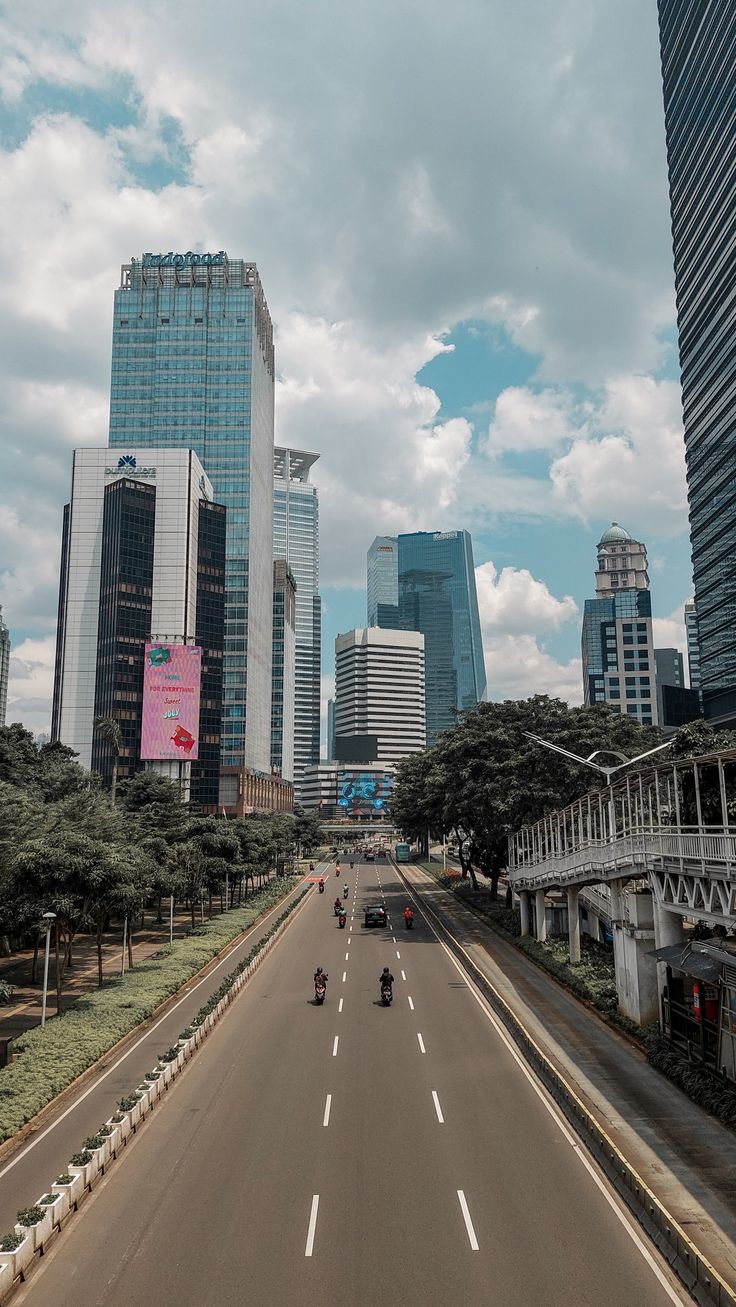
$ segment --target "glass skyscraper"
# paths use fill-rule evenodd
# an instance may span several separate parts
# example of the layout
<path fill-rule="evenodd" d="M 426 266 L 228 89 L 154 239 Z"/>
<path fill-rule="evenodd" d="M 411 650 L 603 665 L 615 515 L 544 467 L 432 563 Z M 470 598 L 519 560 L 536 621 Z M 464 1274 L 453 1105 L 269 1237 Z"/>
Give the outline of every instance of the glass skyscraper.
<path fill-rule="evenodd" d="M 734 294 L 734 230 L 736 226 L 736 11 L 733 0 L 658 0 L 660 37 L 683 400 L 691 540 L 700 665 L 700 685 L 705 718 L 727 722 L 736 720 L 736 298 Z"/>
<path fill-rule="evenodd" d="M 255 264 L 218 254 L 188 254 L 146 255 L 123 266 L 120 287 L 115 293 L 112 356 L 110 445 L 119 449 L 182 446 L 197 453 L 214 487 L 215 499 L 227 508 L 225 638 L 223 681 L 222 764 L 270 771 L 272 675 L 274 354 L 271 319 Z"/>
<path fill-rule="evenodd" d="M 377 536 L 369 547 L 367 558 L 367 625 L 388 628 L 393 626 L 398 627 L 398 542 L 396 537 Z"/>
<path fill-rule="evenodd" d="M 276 447 L 273 456 L 274 515 L 273 526 L 273 558 L 286 560 L 296 582 L 296 636 L 294 750 L 294 780 L 298 783 L 306 767 L 319 761 L 320 748 L 321 626 L 321 600 L 319 592 L 319 504 L 317 487 L 309 481 L 311 469 L 319 458 L 318 454 Z"/>
<path fill-rule="evenodd" d="M 435 744 L 441 732 L 457 724 L 460 713 L 474 706 L 486 696 L 486 680 L 474 570 L 471 536 L 466 531 L 406 533 L 398 537 L 398 623 L 394 617 L 392 604 L 378 609 L 378 626 L 421 632 L 425 638 L 425 680 L 427 745 Z"/>

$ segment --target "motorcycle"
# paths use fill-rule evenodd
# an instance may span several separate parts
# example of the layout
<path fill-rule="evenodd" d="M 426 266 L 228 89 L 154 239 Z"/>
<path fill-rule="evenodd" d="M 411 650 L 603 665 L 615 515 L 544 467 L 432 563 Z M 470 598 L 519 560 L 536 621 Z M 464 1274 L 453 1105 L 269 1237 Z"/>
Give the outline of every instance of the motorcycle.
<path fill-rule="evenodd" d="M 381 1000 L 384 1006 L 388 1006 L 391 1004 L 393 995 L 392 990 L 392 986 L 387 984 L 381 985 Z"/>
<path fill-rule="evenodd" d="M 343 899 L 347 899 L 349 895 L 349 888 L 346 884 L 343 889 Z"/>
<path fill-rule="evenodd" d="M 413 915 L 411 916 L 405 916 L 404 919 L 406 928 L 410 930 L 413 928 Z"/>
<path fill-rule="evenodd" d="M 324 893 L 325 889 L 324 882 L 323 880 L 320 880 L 318 888 L 319 888 L 319 892 L 320 894 Z"/>
<path fill-rule="evenodd" d="M 341 929 L 345 928 L 347 916 L 346 912 L 343 910 L 338 913 L 339 926 Z"/>
<path fill-rule="evenodd" d="M 326 994 L 326 985 L 323 981 L 315 982 L 315 1003 L 319 1005 L 323 1004 Z"/>
<path fill-rule="evenodd" d="M 335 916 L 339 916 L 342 910 L 342 906 L 339 900 L 336 900 L 333 906 L 333 912 Z"/>
<path fill-rule="evenodd" d="M 350 868 L 353 869 L 354 867 L 354 861 L 351 860 L 350 863 Z"/>

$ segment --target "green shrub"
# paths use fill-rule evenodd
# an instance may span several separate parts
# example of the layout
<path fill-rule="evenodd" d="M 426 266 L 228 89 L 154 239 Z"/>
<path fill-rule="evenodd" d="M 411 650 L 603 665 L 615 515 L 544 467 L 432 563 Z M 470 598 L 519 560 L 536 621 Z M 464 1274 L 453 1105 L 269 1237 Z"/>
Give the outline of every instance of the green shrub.
<path fill-rule="evenodd" d="M 736 1127 L 736 1090 L 724 1081 L 718 1074 L 691 1062 L 685 1053 L 661 1037 L 656 1027 L 645 1036 L 645 1044 L 649 1062 L 707 1112 L 731 1127 Z"/>
<path fill-rule="evenodd" d="M 0 980 L 0 1004 L 4 1004 L 8 1003 L 17 987 L 4 980 Z"/>
<path fill-rule="evenodd" d="M 47 1193 L 39 1201 L 39 1206 L 46 1206 L 51 1205 L 59 1199 L 59 1194 Z"/>
<path fill-rule="evenodd" d="M 23 1034 L 13 1044 L 16 1060 L 0 1072 L 0 1141 L 11 1137 L 80 1074 L 145 1019 L 225 947 L 293 889 L 294 879 L 279 878 L 259 891 L 242 907 L 208 921 L 198 934 L 177 941 L 165 955 L 144 960 L 122 978 L 110 979 L 102 989 L 90 992 L 76 1001 L 61 1017 Z"/>
<path fill-rule="evenodd" d="M 584 935 L 581 941 L 581 961 L 576 964 L 570 963 L 567 939 L 553 938 L 541 943 L 529 935 L 516 940 L 518 947 L 558 979 L 577 996 L 590 1002 L 602 1013 L 614 1013 L 618 1006 L 613 955 L 612 950 Z"/>
<path fill-rule="evenodd" d="M 159 1063 L 171 1063 L 179 1056 L 179 1049 L 178 1048 L 171 1047 L 162 1054 L 158 1056 Z"/>
<path fill-rule="evenodd" d="M 113 1124 L 120 1124 L 124 1119 L 124 1114 L 118 1111 L 112 1115 L 111 1120 Z"/>
<path fill-rule="evenodd" d="M 20 1245 L 25 1237 L 15 1232 L 12 1232 L 5 1235 L 0 1243 L 0 1251 L 5 1252 L 14 1252 Z"/>
<path fill-rule="evenodd" d="M 136 1104 L 141 1101 L 142 1095 L 136 1091 L 123 1097 L 118 1104 L 122 1112 L 130 1112 L 135 1108 Z"/>
<path fill-rule="evenodd" d="M 86 1166 L 92 1159 L 92 1154 L 85 1149 L 72 1155 L 70 1159 L 70 1165 L 80 1167 Z"/>
<path fill-rule="evenodd" d="M 102 1147 L 104 1143 L 103 1138 L 98 1134 L 96 1134 L 87 1138 L 84 1143 L 84 1150 L 96 1150 Z"/>
<path fill-rule="evenodd" d="M 40 1222 L 44 1218 L 44 1213 L 40 1205 L 35 1205 L 31 1207 L 17 1212 L 17 1220 L 18 1224 L 26 1228 L 32 1227 Z"/>
<path fill-rule="evenodd" d="M 56 1179 L 55 1183 L 59 1185 L 68 1185 L 72 1184 L 74 1177 L 70 1174 L 66 1173 L 61 1175 Z"/>
<path fill-rule="evenodd" d="M 106 1138 L 112 1135 L 113 1132 L 111 1127 L 104 1122 L 98 1129 L 96 1133 L 98 1137 Z"/>

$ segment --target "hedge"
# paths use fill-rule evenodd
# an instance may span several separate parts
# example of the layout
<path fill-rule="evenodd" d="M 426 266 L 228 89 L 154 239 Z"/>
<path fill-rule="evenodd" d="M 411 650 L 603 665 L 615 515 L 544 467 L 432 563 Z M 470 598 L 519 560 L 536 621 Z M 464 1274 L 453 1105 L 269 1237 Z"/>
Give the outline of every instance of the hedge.
<path fill-rule="evenodd" d="M 664 1075 L 700 1107 L 732 1128 L 736 1126 L 736 1090 L 717 1074 L 689 1061 L 686 1054 L 661 1037 L 656 1029 L 647 1034 L 645 1041 L 648 1059 L 653 1067 Z"/>
<path fill-rule="evenodd" d="M 20 1036 L 12 1046 L 18 1058 L 0 1073 L 0 1141 L 12 1136 L 77 1077 L 152 1013 L 226 946 L 250 927 L 258 917 L 293 890 L 295 878 L 279 879 L 259 891 L 244 906 L 213 919 L 136 966 L 134 970 L 77 1000 L 63 1015 Z"/>

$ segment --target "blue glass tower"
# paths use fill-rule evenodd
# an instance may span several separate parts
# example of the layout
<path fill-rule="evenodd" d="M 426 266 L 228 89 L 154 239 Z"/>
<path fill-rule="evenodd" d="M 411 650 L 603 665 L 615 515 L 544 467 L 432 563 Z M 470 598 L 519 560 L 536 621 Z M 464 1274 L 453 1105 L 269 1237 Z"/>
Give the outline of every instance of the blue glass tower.
<path fill-rule="evenodd" d="M 398 625 L 401 629 L 421 631 L 425 638 L 425 678 L 427 745 L 435 744 L 441 732 L 457 724 L 459 713 L 473 707 L 486 696 L 486 681 L 474 569 L 471 537 L 467 531 L 406 533 L 398 537 Z M 390 617 L 385 626 L 395 626 Z M 384 625 L 379 610 L 379 625 Z"/>
<path fill-rule="evenodd" d="M 145 255 L 123 266 L 120 287 L 115 293 L 111 382 L 110 445 L 115 447 L 182 446 L 196 451 L 214 487 L 216 500 L 227 507 L 225 626 L 223 680 L 222 765 L 270 770 L 273 566 L 273 455 L 274 358 L 271 320 L 255 263 L 228 259 L 227 254 L 188 254 Z"/>
<path fill-rule="evenodd" d="M 684 417 L 690 525 L 702 702 L 705 718 L 730 724 L 736 721 L 736 301 L 734 292 L 736 213 L 736 11 L 733 0 L 658 0 L 661 54 Z"/>

